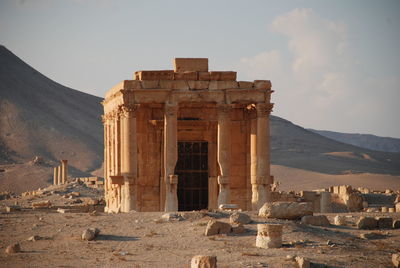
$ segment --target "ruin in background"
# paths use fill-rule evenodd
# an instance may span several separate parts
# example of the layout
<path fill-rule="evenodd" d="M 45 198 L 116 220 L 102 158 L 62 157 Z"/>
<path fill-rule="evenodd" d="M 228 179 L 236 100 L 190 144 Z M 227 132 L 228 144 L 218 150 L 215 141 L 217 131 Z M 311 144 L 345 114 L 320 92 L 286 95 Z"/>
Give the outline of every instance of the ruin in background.
<path fill-rule="evenodd" d="M 103 120 L 104 128 L 104 165 L 106 212 L 153 211 L 180 211 L 218 208 L 222 204 L 237 204 L 242 210 L 257 210 L 270 198 L 271 186 L 274 178 L 270 175 L 269 118 L 273 105 L 270 101 L 272 92 L 270 80 L 236 81 L 236 72 L 228 71 L 208 71 L 208 58 L 175 58 L 174 63 L 174 70 L 150 71 L 135 71 L 134 80 L 124 80 L 107 92 L 103 102 L 104 110 Z"/>

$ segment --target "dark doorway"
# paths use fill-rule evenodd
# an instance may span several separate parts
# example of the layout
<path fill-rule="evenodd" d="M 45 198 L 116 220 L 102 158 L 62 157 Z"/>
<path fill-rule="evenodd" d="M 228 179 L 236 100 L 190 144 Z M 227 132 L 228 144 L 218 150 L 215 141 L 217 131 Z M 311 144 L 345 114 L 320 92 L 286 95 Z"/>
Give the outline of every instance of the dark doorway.
<path fill-rule="evenodd" d="M 199 210 L 208 208 L 208 142 L 178 142 L 178 159 L 175 171 L 175 174 L 178 175 L 178 211 L 184 211 Z"/>

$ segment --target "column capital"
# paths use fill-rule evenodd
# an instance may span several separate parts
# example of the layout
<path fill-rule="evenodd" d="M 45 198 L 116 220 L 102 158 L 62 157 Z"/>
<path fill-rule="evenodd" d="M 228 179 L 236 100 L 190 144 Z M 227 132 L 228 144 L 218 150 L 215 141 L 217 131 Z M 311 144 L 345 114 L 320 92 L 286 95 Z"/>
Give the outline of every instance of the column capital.
<path fill-rule="evenodd" d="M 121 106 L 121 110 L 120 112 L 121 116 L 128 118 L 136 117 L 136 112 L 140 106 L 140 104 L 125 104 Z"/>
<path fill-rule="evenodd" d="M 170 116 L 177 116 L 178 109 L 178 105 L 174 104 L 167 104 L 166 102 L 165 107 L 165 115 Z"/>
<path fill-rule="evenodd" d="M 257 113 L 257 117 L 265 117 L 269 115 L 272 111 L 274 104 L 272 103 L 257 103 L 256 106 Z"/>

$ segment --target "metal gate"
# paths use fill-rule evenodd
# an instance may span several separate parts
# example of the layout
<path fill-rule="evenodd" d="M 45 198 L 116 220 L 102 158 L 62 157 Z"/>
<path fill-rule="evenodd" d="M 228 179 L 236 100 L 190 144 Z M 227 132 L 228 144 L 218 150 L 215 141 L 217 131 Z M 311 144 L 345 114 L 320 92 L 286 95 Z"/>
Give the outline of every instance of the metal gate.
<path fill-rule="evenodd" d="M 175 172 L 178 176 L 178 211 L 184 211 L 199 210 L 208 208 L 208 142 L 194 142 L 178 142 L 178 159 Z"/>

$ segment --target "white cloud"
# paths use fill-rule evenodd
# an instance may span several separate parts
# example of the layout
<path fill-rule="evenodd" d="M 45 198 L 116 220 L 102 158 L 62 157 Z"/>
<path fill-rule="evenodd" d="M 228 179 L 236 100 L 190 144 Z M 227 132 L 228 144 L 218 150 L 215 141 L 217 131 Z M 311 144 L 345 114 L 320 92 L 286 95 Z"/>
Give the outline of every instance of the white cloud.
<path fill-rule="evenodd" d="M 242 58 L 238 70 L 246 74 L 246 78 L 255 79 L 271 79 L 275 92 L 273 98 L 276 103 L 275 113 L 305 127 L 309 127 L 349 132 L 353 131 L 377 133 L 376 129 L 373 129 L 371 120 L 383 120 L 378 118 L 378 113 L 383 119 L 385 115 L 376 109 L 383 109 L 384 101 L 373 105 L 376 88 L 376 83 L 371 83 L 369 78 L 358 72 L 357 61 L 352 57 L 347 38 L 347 26 L 341 22 L 329 20 L 321 17 L 311 9 L 296 9 L 277 17 L 267 28 L 274 33 L 281 34 L 287 38 L 287 43 L 282 47 L 260 53 L 254 56 Z M 378 82 L 384 78 L 377 78 Z"/>

